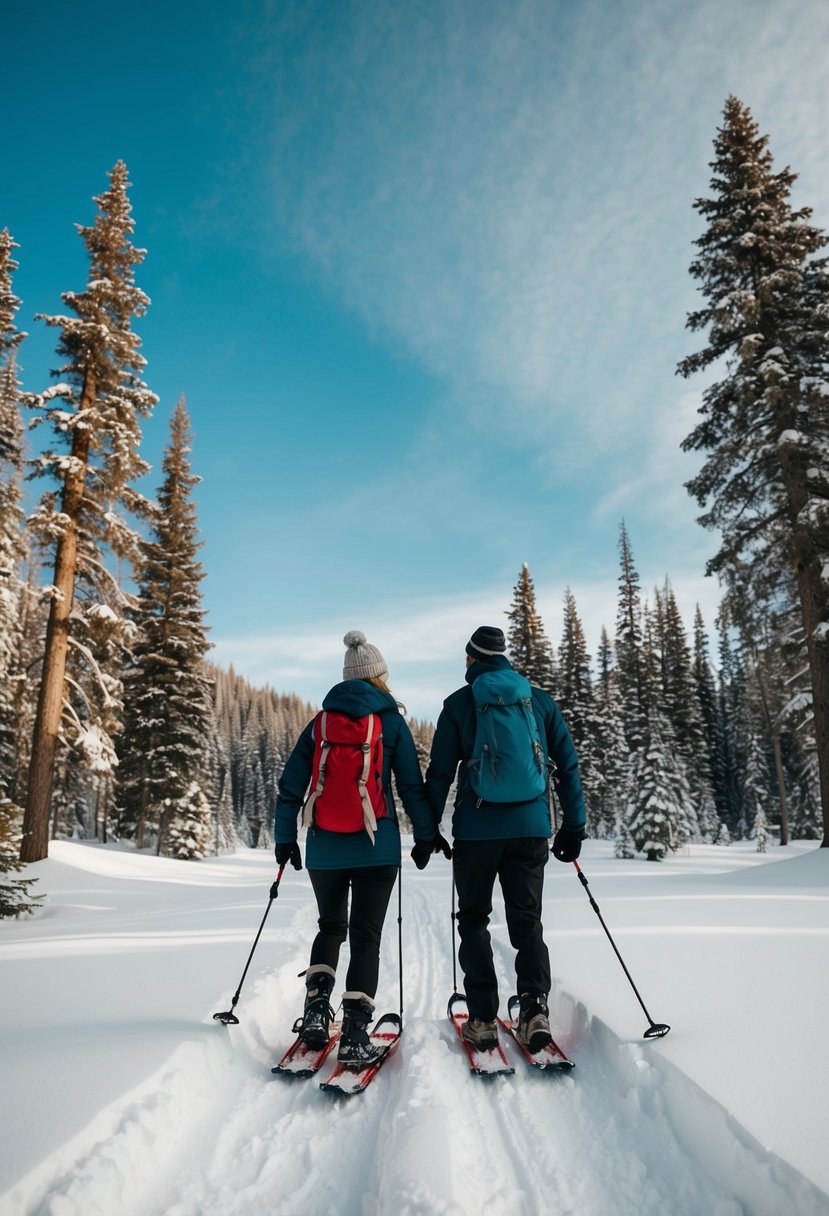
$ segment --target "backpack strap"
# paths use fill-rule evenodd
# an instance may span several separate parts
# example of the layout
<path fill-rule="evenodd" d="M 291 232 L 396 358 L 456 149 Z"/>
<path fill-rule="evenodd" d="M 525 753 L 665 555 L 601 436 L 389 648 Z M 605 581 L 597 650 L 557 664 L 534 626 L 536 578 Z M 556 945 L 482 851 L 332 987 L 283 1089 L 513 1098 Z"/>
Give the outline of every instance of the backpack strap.
<path fill-rule="evenodd" d="M 534 713 L 531 697 L 523 700 L 526 722 L 531 745 L 536 763 L 540 772 L 545 772 L 546 762 L 544 750 L 540 741 L 540 733 L 537 720 Z"/>
<path fill-rule="evenodd" d="M 358 784 L 363 810 L 363 816 L 365 829 L 369 836 L 372 844 L 374 844 L 377 821 L 367 790 L 367 782 L 370 771 L 372 738 L 374 726 L 374 713 L 369 713 L 366 738 L 362 746 L 363 758 L 363 765 Z"/>
<path fill-rule="evenodd" d="M 306 827 L 313 822 L 313 809 L 315 801 L 323 793 L 327 758 L 331 744 L 326 738 L 326 712 L 322 711 L 318 717 L 314 727 L 319 727 L 321 748 L 320 764 L 316 786 L 306 801 L 304 809 L 302 823 Z"/>

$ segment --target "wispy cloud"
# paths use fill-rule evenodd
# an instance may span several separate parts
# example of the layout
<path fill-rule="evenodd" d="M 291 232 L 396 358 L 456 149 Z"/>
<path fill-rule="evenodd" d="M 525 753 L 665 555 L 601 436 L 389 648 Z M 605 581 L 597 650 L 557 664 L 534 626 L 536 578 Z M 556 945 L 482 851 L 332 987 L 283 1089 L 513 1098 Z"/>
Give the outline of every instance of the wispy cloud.
<path fill-rule="evenodd" d="M 283 64 L 274 138 L 276 200 L 281 223 L 336 293 L 369 320 L 399 337 L 453 387 L 456 405 L 509 432 L 530 411 L 535 443 L 546 441 L 570 461 L 584 434 L 608 448 L 653 401 L 657 366 L 670 378 L 691 290 L 686 274 L 695 226 L 691 200 L 706 189 L 712 138 L 726 92 L 742 90 L 762 121 L 767 110 L 783 150 L 799 154 L 816 203 L 824 203 L 826 104 L 820 48 L 829 33 L 829 7 L 818 3 L 720 3 L 614 6 L 596 1 L 578 5 L 513 0 L 509 3 L 338 7 L 308 5 L 303 32 L 294 30 L 296 59 Z M 292 90 L 291 109 L 280 104 Z"/>
<path fill-rule="evenodd" d="M 700 463 L 699 454 L 682 452 L 681 444 L 696 424 L 702 396 L 701 391 L 678 391 L 673 400 L 647 422 L 635 427 L 633 439 L 634 458 L 610 490 L 600 498 L 593 508 L 596 519 L 622 517 L 630 505 L 646 501 L 654 515 L 680 511 L 683 520 L 687 514 L 684 485 L 696 472 Z"/>

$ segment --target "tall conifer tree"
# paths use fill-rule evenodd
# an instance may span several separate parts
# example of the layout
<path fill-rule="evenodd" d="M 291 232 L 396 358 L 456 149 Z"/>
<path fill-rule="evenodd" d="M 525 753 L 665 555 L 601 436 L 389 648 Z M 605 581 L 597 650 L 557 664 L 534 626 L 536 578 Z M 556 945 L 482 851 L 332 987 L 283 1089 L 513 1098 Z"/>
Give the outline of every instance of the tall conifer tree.
<path fill-rule="evenodd" d="M 579 759 L 579 764 L 589 823 L 594 827 L 601 799 L 601 780 L 598 765 L 598 738 L 599 728 L 588 651 L 582 623 L 579 617 L 574 595 L 569 587 L 565 590 L 562 637 L 559 655 L 556 699 L 568 725 Z"/>
<path fill-rule="evenodd" d="M 640 587 L 626 526 L 622 520 L 619 539 L 620 565 L 616 636 L 615 643 L 619 690 L 623 706 L 625 734 L 630 752 L 638 752 L 644 744 L 647 716 L 646 671 L 643 650 L 643 625 Z"/>
<path fill-rule="evenodd" d="M 125 679 L 125 729 L 121 743 L 120 800 L 123 821 L 129 833 L 133 829 L 138 847 L 144 846 L 147 830 L 157 835 L 159 850 L 185 856 L 187 839 L 193 838 L 192 856 L 202 856 L 210 835 L 201 825 L 207 803 L 192 787 L 194 781 L 204 795 L 212 787 L 208 764 L 212 712 L 210 703 L 211 681 L 203 661 L 208 648 L 200 587 L 205 572 L 198 560 L 197 523 L 193 489 L 200 479 L 191 473 L 190 457 L 191 438 L 189 421 L 183 398 L 173 412 L 170 442 L 163 461 L 164 478 L 153 517 L 151 538 L 143 542 L 138 584 L 137 637 Z"/>
<path fill-rule="evenodd" d="M 721 752 L 724 781 L 722 788 L 723 805 L 721 814 L 728 831 L 729 839 L 734 837 L 737 831 L 741 813 L 738 774 L 741 761 L 737 725 L 740 712 L 740 688 L 742 681 L 740 666 L 732 644 L 731 623 L 727 604 L 722 604 L 717 619 L 719 668 L 718 711 L 722 729 L 721 736 Z"/>
<path fill-rule="evenodd" d="M 128 196 L 127 167 L 119 161 L 110 173 L 110 188 L 95 199 L 99 211 L 92 226 L 79 228 L 91 261 L 86 291 L 62 295 L 73 316 L 48 316 L 41 318 L 61 331 L 57 351 L 66 361 L 58 373 L 65 380 L 43 394 L 27 400 L 52 423 L 59 441 L 69 440 L 70 454 L 48 451 L 39 460 L 39 470 L 58 479 L 60 502 L 46 494 L 36 519 L 40 532 L 55 545 L 54 576 L 39 697 L 34 729 L 21 854 L 23 861 L 36 861 L 48 855 L 50 801 L 65 691 L 64 684 L 77 572 L 92 582 L 110 579 L 102 560 L 102 547 L 131 558 L 135 553 L 137 537 L 118 508 L 140 512 L 145 503 L 131 483 L 148 469 L 139 455 L 140 419 L 150 414 L 156 399 L 139 377 L 145 362 L 139 351 L 140 342 L 131 327 L 133 317 L 144 314 L 149 300 L 134 284 L 134 269 L 145 255 L 132 244 L 133 223 Z"/>
<path fill-rule="evenodd" d="M 692 674 L 694 694 L 699 715 L 701 736 L 698 763 L 698 783 L 700 794 L 697 813 L 703 840 L 710 842 L 716 841 L 719 831 L 719 823 L 724 807 L 723 793 L 724 779 L 721 724 L 719 718 L 716 685 L 709 657 L 708 639 L 700 607 L 696 604 L 693 633 Z"/>
<path fill-rule="evenodd" d="M 628 799 L 628 789 L 631 777 L 631 759 L 624 732 L 624 713 L 618 686 L 618 673 L 612 662 L 613 647 L 605 627 L 602 627 L 597 658 L 597 677 L 595 691 L 598 728 L 597 733 L 597 768 L 601 781 L 599 788 L 599 806 L 593 822 L 588 824 L 590 836 L 609 837 L 617 834 L 619 824 L 626 827 L 625 810 Z"/>
<path fill-rule="evenodd" d="M 812 211 L 792 209 L 790 194 L 796 175 L 787 168 L 775 174 L 767 137 L 761 135 L 748 107 L 733 95 L 726 100 L 723 123 L 715 139 L 711 198 L 699 198 L 694 205 L 708 224 L 690 272 L 699 282 L 706 304 L 687 318 L 690 330 L 708 330 L 708 345 L 678 365 L 684 377 L 723 362 L 726 374 L 703 392 L 702 419 L 682 447 L 708 453 L 702 469 L 687 486 L 704 510 L 700 523 L 720 531 L 722 542 L 707 568 L 723 575 L 742 611 L 760 615 L 786 606 L 794 568 L 810 666 L 824 821 L 824 846 L 829 845 L 829 583 L 823 574 L 829 559 L 829 326 L 825 323 L 829 285 L 826 258 L 816 256 L 827 244 L 825 233 L 808 223 Z"/>
<path fill-rule="evenodd" d="M 637 757 L 634 777 L 631 788 L 628 826 L 637 850 L 644 852 L 648 860 L 659 861 L 682 843 L 685 812 L 677 786 L 677 769 L 662 736 L 658 714 L 654 713 L 649 723 L 647 738 Z"/>
<path fill-rule="evenodd" d="M 552 647 L 545 633 L 543 623 L 537 610 L 534 584 L 528 566 L 525 562 L 514 589 L 512 607 L 506 614 L 510 623 L 507 641 L 511 664 L 534 685 L 552 694 L 554 690 L 555 677 L 554 658 Z"/>
<path fill-rule="evenodd" d="M 22 538 L 21 480 L 23 464 L 23 432 L 18 400 L 16 358 L 19 345 L 25 335 L 16 329 L 14 321 L 20 302 L 12 291 L 12 276 L 18 265 L 12 255 L 17 246 L 7 228 L 0 231 L 0 798 L 14 791 L 16 783 L 18 725 L 16 719 L 17 683 L 20 679 L 21 637 L 21 602 L 24 590 L 20 577 Z"/>

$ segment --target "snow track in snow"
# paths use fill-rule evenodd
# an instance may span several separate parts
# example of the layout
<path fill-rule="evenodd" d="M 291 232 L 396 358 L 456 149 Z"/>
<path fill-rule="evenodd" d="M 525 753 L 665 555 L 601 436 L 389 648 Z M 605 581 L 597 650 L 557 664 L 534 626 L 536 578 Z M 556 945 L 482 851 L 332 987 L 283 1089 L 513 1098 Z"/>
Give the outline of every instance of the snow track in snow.
<path fill-rule="evenodd" d="M 237 1009 L 241 1025 L 226 1029 L 206 1016 L 155 1075 L 107 1109 L 54 1157 L 49 1176 L 25 1179 L 6 1198 L 12 1216 L 196 1216 L 477 1216 L 484 1211 L 490 1216 L 665 1216 L 827 1216 L 826 1197 L 750 1137 L 723 1108 L 666 1060 L 655 1043 L 621 1042 L 605 1025 L 560 991 L 550 1001 L 556 1035 L 577 1063 L 573 1074 L 533 1074 L 508 1042 L 516 1075 L 482 1080 L 472 1075 L 444 1011 L 452 985 L 449 870 L 436 867 L 404 889 L 405 1030 L 402 1043 L 365 1094 L 344 1101 L 321 1093 L 317 1081 L 274 1078 L 269 1069 L 287 1045 L 304 990 L 296 974 L 304 969 L 316 919 L 309 899 L 285 899 L 250 973 Z M 379 1013 L 396 1007 L 398 970 L 395 891 L 384 934 Z M 492 934 L 499 975 L 511 976 L 513 960 L 501 914 L 496 907 Z M 213 1008 L 226 1009 L 231 989 L 219 994 Z"/>

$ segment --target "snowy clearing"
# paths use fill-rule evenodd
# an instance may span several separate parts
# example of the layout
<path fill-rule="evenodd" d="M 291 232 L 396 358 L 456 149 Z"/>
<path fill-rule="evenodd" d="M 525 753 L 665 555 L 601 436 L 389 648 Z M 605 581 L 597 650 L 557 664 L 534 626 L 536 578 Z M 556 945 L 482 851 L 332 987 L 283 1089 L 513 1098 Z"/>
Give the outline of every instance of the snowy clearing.
<path fill-rule="evenodd" d="M 241 1025 L 225 1029 L 211 1015 L 228 1007 L 266 905 L 275 868 L 269 854 L 246 851 L 194 865 L 87 844 L 60 841 L 37 867 L 49 904 L 33 918 L 0 925 L 6 1006 L 0 1038 L 5 1124 L 0 1160 L 0 1212 L 5 1216 L 266 1216 L 348 1216 L 572 1213 L 581 1216 L 827 1216 L 829 1164 L 825 1150 L 826 1010 L 829 1006 L 829 852 L 803 843 L 759 857 L 747 846 L 693 847 L 661 864 L 614 860 L 606 843 L 587 842 L 581 861 L 593 893 L 654 1020 L 672 1024 L 667 1039 L 642 1041 L 647 1022 L 571 867 L 549 863 L 545 922 L 557 985 L 552 1004 L 556 1036 L 577 1063 L 571 1075 L 533 1075 L 508 1043 L 516 1075 L 488 1080 L 471 1077 L 444 1011 L 452 982 L 449 866 L 437 857 L 421 875 L 406 857 L 403 874 L 405 1040 L 365 1095 L 339 1102 L 320 1092 L 316 1082 L 273 1078 L 269 1069 L 290 1041 L 315 917 L 308 876 L 287 870 L 237 1007 Z M 396 896 L 387 919 L 378 1010 L 398 1008 Z M 502 979 L 502 1012 L 511 991 L 512 955 L 497 903 L 492 930 Z"/>

